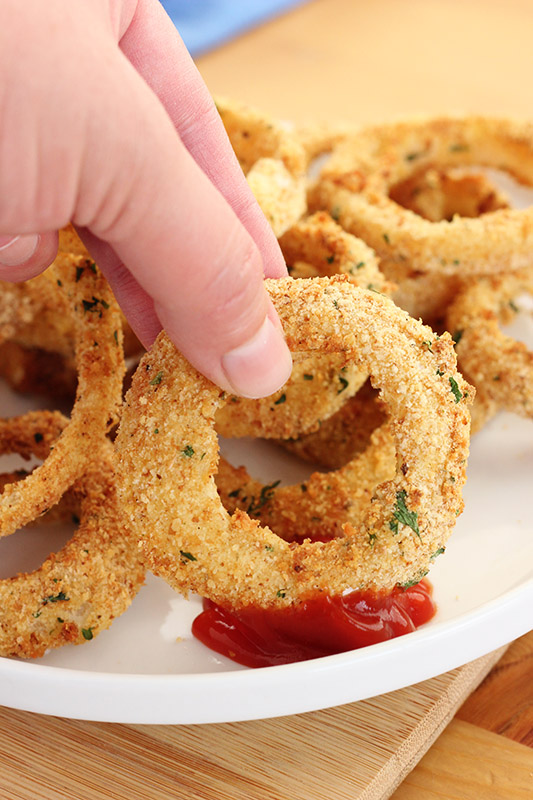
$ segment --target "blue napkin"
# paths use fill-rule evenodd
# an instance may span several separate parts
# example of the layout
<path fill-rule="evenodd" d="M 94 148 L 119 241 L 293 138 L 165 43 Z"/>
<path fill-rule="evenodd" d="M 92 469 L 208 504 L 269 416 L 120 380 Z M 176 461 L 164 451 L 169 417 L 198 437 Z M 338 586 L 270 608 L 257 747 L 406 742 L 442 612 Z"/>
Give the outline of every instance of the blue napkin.
<path fill-rule="evenodd" d="M 197 56 L 279 13 L 301 4 L 305 0 L 162 0 L 162 4 L 175 24 L 189 51 L 193 56 Z"/>

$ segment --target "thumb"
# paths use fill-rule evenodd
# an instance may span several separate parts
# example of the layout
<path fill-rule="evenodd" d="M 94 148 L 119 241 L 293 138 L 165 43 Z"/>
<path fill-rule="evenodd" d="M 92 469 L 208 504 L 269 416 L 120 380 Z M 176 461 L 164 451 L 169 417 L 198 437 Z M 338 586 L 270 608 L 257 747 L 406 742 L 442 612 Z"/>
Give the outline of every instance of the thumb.
<path fill-rule="evenodd" d="M 121 81 L 121 94 L 112 105 L 120 112 L 122 130 L 143 131 L 142 140 L 135 137 L 136 151 L 133 155 L 122 138 L 110 142 L 107 157 L 101 148 L 99 158 L 104 158 L 108 177 L 106 185 L 96 181 L 102 193 L 93 199 L 97 213 L 86 218 L 87 210 L 75 220 L 109 245 L 98 254 L 98 262 L 113 284 L 117 275 L 127 269 L 153 302 L 146 314 L 155 314 L 173 342 L 196 368 L 224 389 L 248 397 L 258 397 L 272 394 L 289 378 L 292 362 L 277 317 L 263 284 L 264 266 L 260 251 L 230 205 L 201 169 L 185 147 L 159 102 L 139 76 L 126 68 L 129 92 L 124 91 L 126 81 Z M 109 219 L 105 212 L 110 208 L 119 210 Z"/>

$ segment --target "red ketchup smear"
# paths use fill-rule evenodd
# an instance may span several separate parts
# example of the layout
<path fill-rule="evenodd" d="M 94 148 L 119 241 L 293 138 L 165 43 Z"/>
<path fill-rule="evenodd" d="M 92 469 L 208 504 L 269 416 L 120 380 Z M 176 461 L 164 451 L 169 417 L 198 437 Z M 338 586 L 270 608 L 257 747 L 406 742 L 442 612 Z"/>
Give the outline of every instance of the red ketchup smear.
<path fill-rule="evenodd" d="M 192 627 L 193 635 L 213 650 L 245 666 L 260 667 L 277 665 L 311 659 L 364 647 L 409 633 L 432 618 L 437 610 L 431 596 L 432 588 L 428 581 L 423 581 L 405 589 L 397 587 L 390 594 L 382 595 L 356 591 L 340 596 L 316 595 L 296 606 L 281 610 L 250 607 L 234 610 L 222 607 L 204 599 L 204 609 L 194 621 Z"/>

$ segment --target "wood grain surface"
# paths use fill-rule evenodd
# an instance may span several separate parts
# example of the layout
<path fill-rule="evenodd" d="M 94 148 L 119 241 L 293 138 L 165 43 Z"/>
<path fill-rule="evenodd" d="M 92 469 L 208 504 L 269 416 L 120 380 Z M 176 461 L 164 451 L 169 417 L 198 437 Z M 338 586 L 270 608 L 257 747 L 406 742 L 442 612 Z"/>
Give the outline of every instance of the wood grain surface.
<path fill-rule="evenodd" d="M 205 800 L 322 800 L 381 800 L 392 792 L 450 720 L 456 708 L 484 676 L 501 653 L 494 653 L 453 671 L 411 687 L 354 704 L 285 718 L 201 726 L 141 726 L 94 723 L 40 716 L 6 709 L 0 711 L 1 748 L 0 761 L 1 800 L 48 800 L 59 798 L 82 800 L 142 800 L 200 799 Z M 524 768 L 523 759 L 505 755 L 505 762 Z M 462 741 L 457 743 L 466 758 L 470 745 Z"/>
<path fill-rule="evenodd" d="M 533 636 L 532 632 L 513 644 L 477 689 L 471 693 L 495 660 L 494 655 L 420 685 L 349 706 L 282 719 L 211 726 L 132 726 L 78 722 L 0 708 L 0 800 L 256 800 L 418 800 L 533 800 Z M 198 60 L 198 66 L 211 91 L 251 103 L 280 117 L 297 121 L 372 121 L 421 112 L 468 111 L 531 117 L 533 3 L 528 0 L 401 0 L 314 0 Z"/>

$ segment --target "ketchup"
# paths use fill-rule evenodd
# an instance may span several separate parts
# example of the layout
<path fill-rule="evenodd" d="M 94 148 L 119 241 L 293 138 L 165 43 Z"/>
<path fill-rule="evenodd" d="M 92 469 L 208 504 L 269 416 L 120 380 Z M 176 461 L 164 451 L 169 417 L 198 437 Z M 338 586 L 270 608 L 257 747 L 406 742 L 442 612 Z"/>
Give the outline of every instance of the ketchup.
<path fill-rule="evenodd" d="M 363 647 L 409 633 L 432 618 L 436 608 L 431 596 L 432 588 L 428 581 L 423 581 L 405 589 L 398 587 L 388 594 L 382 595 L 356 591 L 340 596 L 316 595 L 294 607 L 283 609 L 266 609 L 251 607 L 234 610 L 217 605 L 204 599 L 204 609 L 193 622 L 192 631 L 195 637 L 213 650 L 245 666 L 254 667 L 272 666 L 316 658 Z"/>

